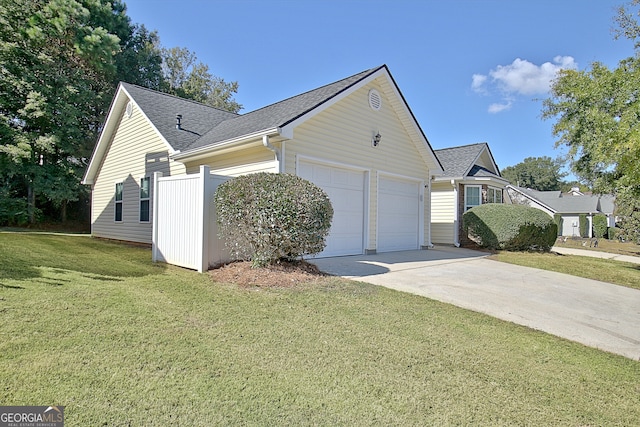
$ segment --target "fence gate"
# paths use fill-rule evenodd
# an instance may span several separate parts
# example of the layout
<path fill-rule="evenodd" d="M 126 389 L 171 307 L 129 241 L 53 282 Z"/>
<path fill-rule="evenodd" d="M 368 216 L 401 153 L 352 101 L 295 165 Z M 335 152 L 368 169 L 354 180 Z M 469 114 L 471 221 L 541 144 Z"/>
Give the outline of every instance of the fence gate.
<path fill-rule="evenodd" d="M 201 166 L 198 174 L 163 177 L 158 173 L 154 174 L 153 233 L 152 241 L 153 253 L 153 261 L 160 261 L 203 272 L 208 270 L 209 266 L 227 260 L 228 257 L 223 244 L 218 237 L 213 198 L 216 188 L 231 177 L 211 175 L 208 166 Z"/>

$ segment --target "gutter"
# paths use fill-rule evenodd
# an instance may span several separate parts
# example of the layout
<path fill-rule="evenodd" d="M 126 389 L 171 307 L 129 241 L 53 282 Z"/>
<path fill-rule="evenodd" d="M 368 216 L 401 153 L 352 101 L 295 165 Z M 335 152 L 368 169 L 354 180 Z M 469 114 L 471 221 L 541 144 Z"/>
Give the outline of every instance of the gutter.
<path fill-rule="evenodd" d="M 194 159 L 207 156 L 218 150 L 238 146 L 255 139 L 275 134 L 280 135 L 279 128 L 273 128 L 235 138 L 204 146 L 193 150 L 189 150 L 185 152 L 179 152 L 169 156 L 174 160 L 182 162 L 185 160 Z"/>

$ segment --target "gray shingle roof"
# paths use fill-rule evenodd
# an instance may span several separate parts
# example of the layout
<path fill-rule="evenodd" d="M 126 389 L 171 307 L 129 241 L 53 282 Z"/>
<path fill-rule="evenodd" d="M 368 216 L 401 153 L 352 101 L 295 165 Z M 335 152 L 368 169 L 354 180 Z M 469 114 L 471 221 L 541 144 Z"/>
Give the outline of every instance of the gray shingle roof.
<path fill-rule="evenodd" d="M 251 112 L 241 115 L 221 110 L 193 101 L 180 98 L 127 83 L 121 83 L 122 87 L 127 91 L 170 145 L 176 150 L 183 152 L 214 145 L 220 142 L 270 129 L 284 126 L 331 99 L 385 66 L 367 70 L 344 79 L 287 99 Z M 182 130 L 176 129 L 176 114 L 182 114 Z"/>
<path fill-rule="evenodd" d="M 483 150 L 488 148 L 488 143 L 478 143 L 467 145 L 435 150 L 434 151 L 441 163 L 444 169 L 443 177 L 458 178 L 468 176 L 486 176 L 494 177 L 499 176 L 483 167 L 474 164 Z"/>
<path fill-rule="evenodd" d="M 592 213 L 601 212 L 611 214 L 614 209 L 614 200 L 613 196 L 607 195 L 584 195 L 578 196 L 564 195 L 559 191 L 540 191 L 518 187 L 513 187 L 553 209 L 556 213 Z"/>
<path fill-rule="evenodd" d="M 384 66 L 367 70 L 336 82 L 290 98 L 220 123 L 214 127 L 201 138 L 195 141 L 189 146 L 187 151 L 200 148 L 233 138 L 251 134 L 266 130 L 284 126 L 331 99 Z"/>
<path fill-rule="evenodd" d="M 175 150 L 183 150 L 215 126 L 224 121 L 238 117 L 238 114 L 214 108 L 194 101 L 188 100 L 123 82 L 122 87 L 127 91 L 153 124 Z M 182 130 L 176 129 L 176 114 L 182 114 Z"/>

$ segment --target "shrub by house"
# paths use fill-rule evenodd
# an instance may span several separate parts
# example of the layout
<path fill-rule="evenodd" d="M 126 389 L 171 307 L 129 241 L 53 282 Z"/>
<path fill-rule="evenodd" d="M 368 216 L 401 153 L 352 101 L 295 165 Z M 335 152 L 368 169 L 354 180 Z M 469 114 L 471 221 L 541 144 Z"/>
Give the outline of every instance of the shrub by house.
<path fill-rule="evenodd" d="M 217 218 L 220 234 L 233 256 L 238 259 L 251 260 L 254 267 L 263 266 L 283 260 L 293 260 L 306 255 L 319 253 L 324 249 L 333 216 L 333 210 L 330 200 L 323 190 L 310 182 L 291 174 L 258 173 L 234 178 L 219 186 L 215 195 Z"/>
<path fill-rule="evenodd" d="M 544 212 L 535 208 L 521 205 L 485 204 L 472 208 L 463 214 L 463 227 L 469 238 L 482 247 L 493 249 L 500 249 L 516 251 L 523 250 L 534 250 L 549 251 L 553 245 L 557 236 L 557 226 L 551 217 Z"/>

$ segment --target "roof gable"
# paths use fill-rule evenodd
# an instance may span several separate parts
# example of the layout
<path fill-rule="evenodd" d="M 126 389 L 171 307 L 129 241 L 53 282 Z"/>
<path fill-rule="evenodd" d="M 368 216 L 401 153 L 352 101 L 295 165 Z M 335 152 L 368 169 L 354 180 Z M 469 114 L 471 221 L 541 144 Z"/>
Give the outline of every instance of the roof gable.
<path fill-rule="evenodd" d="M 92 184 L 98 172 L 100 165 L 120 121 L 124 114 L 127 103 L 131 101 L 143 115 L 165 144 L 170 154 L 178 152 L 199 138 L 214 126 L 223 121 L 239 115 L 188 100 L 127 83 L 121 82 L 117 89 L 106 119 L 83 180 L 83 184 Z M 180 130 L 176 128 L 176 114 L 182 115 L 182 125 Z"/>
<path fill-rule="evenodd" d="M 467 145 L 435 150 L 436 155 L 444 167 L 444 173 L 441 179 L 463 179 L 469 177 L 496 177 L 501 178 L 500 172 L 494 160 L 487 143 L 478 143 Z"/>
<path fill-rule="evenodd" d="M 439 161 L 388 70 L 386 64 L 376 68 L 370 69 L 338 81 L 287 99 L 226 121 L 220 123 L 174 158 L 183 159 L 193 155 L 200 155 L 210 149 L 213 150 L 225 143 L 230 141 L 270 134 L 278 134 L 290 139 L 293 138 L 293 129 L 297 126 L 354 92 L 371 81 L 381 76 L 385 77 L 388 83 L 387 88 L 391 93 L 387 95 L 397 100 L 394 107 L 407 131 L 416 144 L 425 161 L 434 165 L 436 169 L 441 168 Z"/>

